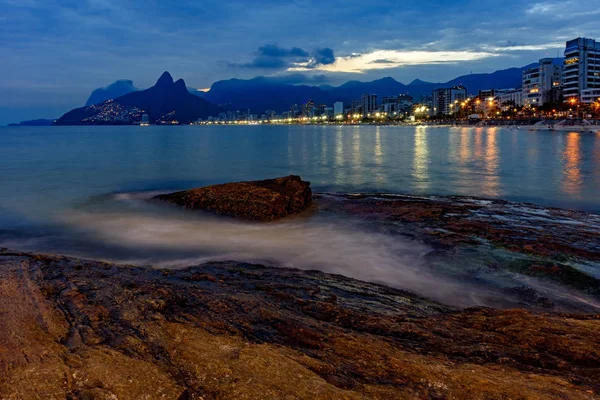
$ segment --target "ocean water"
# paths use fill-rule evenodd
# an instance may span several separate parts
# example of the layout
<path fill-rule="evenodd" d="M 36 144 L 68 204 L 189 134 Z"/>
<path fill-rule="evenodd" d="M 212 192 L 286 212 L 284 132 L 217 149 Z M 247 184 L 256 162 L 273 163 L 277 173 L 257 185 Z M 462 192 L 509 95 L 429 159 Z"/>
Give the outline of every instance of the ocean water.
<path fill-rule="evenodd" d="M 296 174 L 311 182 L 314 192 L 373 192 L 473 196 L 531 202 L 537 204 L 600 212 L 600 134 L 582 133 L 536 132 L 495 128 L 408 127 L 376 126 L 185 126 L 153 127 L 29 127 L 0 128 L 0 247 L 38 251 L 48 251 L 113 261 L 176 268 L 212 260 L 257 261 L 273 265 L 322 270 L 403 288 L 456 305 L 499 305 L 502 295 L 495 296 L 468 272 L 479 269 L 471 265 L 465 273 L 432 270 L 424 257 L 430 250 L 425 245 L 385 234 L 364 225 L 362 221 L 317 214 L 271 224 L 257 225 L 185 211 L 146 202 L 153 194 L 218 183 L 260 179 Z M 483 280 L 499 287 L 536 286 L 531 278 L 509 275 Z M 538 287 L 565 297 L 571 295 L 539 282 Z"/>

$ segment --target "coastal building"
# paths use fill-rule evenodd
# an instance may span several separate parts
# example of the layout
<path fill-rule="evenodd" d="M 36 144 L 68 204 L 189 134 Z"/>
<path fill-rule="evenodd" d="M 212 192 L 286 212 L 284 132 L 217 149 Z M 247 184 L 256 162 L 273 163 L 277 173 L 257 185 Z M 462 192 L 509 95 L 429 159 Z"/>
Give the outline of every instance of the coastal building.
<path fill-rule="evenodd" d="M 589 94 L 588 90 L 600 89 L 600 42 L 587 38 L 580 37 L 567 42 L 564 54 L 563 77 L 563 93 L 565 101 L 569 101 L 573 99 L 584 101 L 583 95 L 586 94 L 586 101 L 589 101 Z"/>
<path fill-rule="evenodd" d="M 554 64 L 553 59 L 550 58 L 539 59 L 539 66 L 540 74 L 539 78 L 540 86 L 540 105 L 558 102 L 559 98 L 562 93 L 562 66 Z"/>
<path fill-rule="evenodd" d="M 413 103 L 413 97 L 407 94 L 403 94 L 398 96 L 398 104 L 399 112 L 408 112 L 412 109 Z"/>
<path fill-rule="evenodd" d="M 335 116 L 344 114 L 344 103 L 342 102 L 335 102 L 333 107 L 334 109 L 334 114 Z"/>
<path fill-rule="evenodd" d="M 539 67 L 532 67 L 524 70 L 522 74 L 522 97 L 524 105 L 529 106 L 539 106 L 541 101 L 540 86 L 540 71 Z"/>
<path fill-rule="evenodd" d="M 455 86 L 448 88 L 437 89 L 432 92 L 432 99 L 433 115 L 450 115 L 456 112 L 459 104 L 467 98 L 467 89 L 461 85 L 459 86 Z"/>
<path fill-rule="evenodd" d="M 521 88 L 517 89 L 507 89 L 497 90 L 495 93 L 495 97 L 497 105 L 504 110 L 511 108 L 509 107 L 522 106 L 523 104 L 523 92 Z"/>
<path fill-rule="evenodd" d="M 581 102 L 590 104 L 600 100 L 600 88 L 595 88 L 597 89 L 586 89 L 582 90 L 581 95 Z"/>
<path fill-rule="evenodd" d="M 522 80 L 522 95 L 523 105 L 528 106 L 535 107 L 559 101 L 562 90 L 562 70 L 561 66 L 554 63 L 552 58 L 545 58 L 539 60 L 538 66 L 527 69 L 523 71 Z"/>
<path fill-rule="evenodd" d="M 373 94 L 363 94 L 361 98 L 361 105 L 362 115 L 365 116 L 370 113 L 373 112 L 377 111 L 377 95 Z"/>
<path fill-rule="evenodd" d="M 300 115 L 301 110 L 299 106 L 297 104 L 293 104 L 290 108 L 290 112 L 291 118 L 295 118 Z"/>
<path fill-rule="evenodd" d="M 486 101 L 490 98 L 491 98 L 495 97 L 496 91 L 495 89 L 487 89 L 483 90 L 479 90 L 478 97 L 481 101 Z"/>
<path fill-rule="evenodd" d="M 378 111 L 386 113 L 392 113 L 397 112 L 398 106 L 398 97 L 388 96 L 382 99 L 382 102 L 378 109 Z"/>
<path fill-rule="evenodd" d="M 315 116 L 315 103 L 313 100 L 309 100 L 306 104 L 303 105 L 303 109 L 302 112 L 303 116 L 307 117 L 311 117 Z"/>

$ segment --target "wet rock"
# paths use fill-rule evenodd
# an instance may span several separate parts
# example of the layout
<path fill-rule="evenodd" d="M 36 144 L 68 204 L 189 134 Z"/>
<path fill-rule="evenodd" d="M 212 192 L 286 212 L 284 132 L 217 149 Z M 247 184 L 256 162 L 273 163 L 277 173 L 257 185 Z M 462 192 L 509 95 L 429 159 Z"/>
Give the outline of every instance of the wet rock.
<path fill-rule="evenodd" d="M 465 260 L 471 264 L 478 254 L 489 255 L 491 250 L 500 249 L 512 255 L 495 264 L 487 264 L 488 268 L 510 271 L 551 281 L 596 297 L 600 299 L 600 279 L 597 274 L 590 274 L 584 269 L 577 268 L 578 264 L 587 265 L 589 270 L 600 268 L 600 215 L 592 213 L 537 206 L 532 204 L 454 196 L 426 196 L 363 194 L 317 194 L 319 209 L 327 212 L 342 214 L 370 221 L 379 227 L 387 225 L 393 226 L 396 234 L 410 236 L 431 246 L 435 250 L 427 257 L 432 260 L 444 258 L 443 252 L 449 253 L 458 249 L 473 251 L 473 255 Z"/>
<path fill-rule="evenodd" d="M 325 273 L 276 268 L 237 262 L 209 263 L 164 274 L 162 270 L 112 266 L 99 262 L 5 251 L 0 255 L 0 398 L 45 398 L 136 399 L 140 398 L 383 399 L 442 398 L 479 399 L 523 398 L 534 399 L 600 399 L 600 316 L 594 315 L 553 314 L 515 310 L 472 309 L 462 310 L 447 307 L 400 290 Z M 525 287 L 513 290 L 527 299 L 539 295 Z M 101 333 L 102 341 L 85 337 Z"/>
<path fill-rule="evenodd" d="M 303 181 L 299 176 L 291 175 L 284 177 L 266 180 L 221 184 L 158 196 L 154 199 L 176 204 L 186 208 L 211 211 L 218 214 L 258 221 L 270 221 L 280 219 L 303 211 L 309 207 L 312 201 L 312 193 L 309 182 Z"/>

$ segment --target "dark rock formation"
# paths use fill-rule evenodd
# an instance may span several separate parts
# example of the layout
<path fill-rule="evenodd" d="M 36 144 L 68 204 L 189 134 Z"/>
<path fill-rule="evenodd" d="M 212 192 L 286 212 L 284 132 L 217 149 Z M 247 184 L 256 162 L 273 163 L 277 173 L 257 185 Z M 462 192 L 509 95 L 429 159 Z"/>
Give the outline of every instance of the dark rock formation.
<path fill-rule="evenodd" d="M 114 99 L 127 94 L 138 90 L 133 84 L 132 80 L 119 80 L 106 87 L 95 89 L 91 94 L 86 103 L 86 107 L 89 106 L 107 101 L 107 100 Z"/>
<path fill-rule="evenodd" d="M 230 183 L 199 188 L 155 197 L 155 199 L 176 204 L 188 208 L 206 210 L 222 215 L 237 217 L 258 221 L 271 221 L 304 211 L 312 202 L 312 193 L 309 182 L 304 181 L 298 176 L 292 175 L 286 177 L 257 181 Z"/>
<path fill-rule="evenodd" d="M 600 399 L 600 318 L 596 315 L 563 315 L 511 310 L 471 309 L 462 311 L 442 306 L 402 291 L 319 272 L 282 269 L 232 262 L 206 264 L 176 271 L 122 266 L 59 256 L 0 251 L 0 398 L 119 399 L 159 398 L 174 399 L 284 399 L 446 399 Z"/>

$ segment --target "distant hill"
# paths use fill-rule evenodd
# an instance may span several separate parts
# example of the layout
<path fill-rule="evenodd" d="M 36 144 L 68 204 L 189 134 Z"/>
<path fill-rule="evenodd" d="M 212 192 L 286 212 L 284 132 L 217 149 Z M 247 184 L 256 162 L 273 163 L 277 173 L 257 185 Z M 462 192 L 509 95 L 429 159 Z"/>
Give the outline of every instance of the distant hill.
<path fill-rule="evenodd" d="M 34 119 L 36 120 L 21 121 L 23 122 L 9 124 L 8 126 L 49 126 L 53 124 L 55 120 L 51 119 Z"/>
<path fill-rule="evenodd" d="M 336 101 L 342 101 L 348 103 L 354 100 L 359 100 L 362 94 L 369 93 L 377 94 L 379 98 L 404 94 L 411 94 L 417 101 L 424 95 L 429 95 L 434 89 L 459 85 L 465 86 L 470 94 L 476 94 L 483 89 L 518 88 L 522 84 L 522 70 L 539 65 L 535 63 L 519 68 L 511 68 L 490 73 L 472 74 L 460 76 L 447 82 L 437 83 L 427 82 L 417 79 L 406 85 L 391 77 L 375 80 L 370 82 L 350 81 L 336 87 L 330 85 L 312 86 L 283 84 L 274 79 L 266 77 L 257 77 L 249 80 L 233 79 L 215 82 L 207 93 L 197 93 L 196 95 L 230 110 L 244 110 L 249 109 L 253 112 L 262 112 L 266 110 L 273 110 L 279 113 L 289 110 L 292 104 L 302 104 L 309 100 L 313 100 L 318 104 L 331 104 Z M 557 64 L 562 64 L 562 59 L 558 58 L 553 61 Z"/>
<path fill-rule="evenodd" d="M 249 109 L 253 112 L 263 112 L 267 110 L 273 110 L 279 113 L 289 110 L 290 106 L 294 104 L 300 105 L 310 100 L 314 101 L 318 104 L 331 104 L 338 98 L 317 87 L 313 86 L 282 84 L 265 77 L 259 77 L 249 80 L 234 79 L 215 82 L 207 93 L 198 92 L 197 96 L 201 96 L 212 103 L 230 110 L 244 110 Z"/>
<path fill-rule="evenodd" d="M 86 106 L 90 106 L 96 104 L 102 103 L 107 100 L 114 99 L 138 90 L 133 84 L 132 80 L 119 80 L 106 87 L 97 89 L 92 92 L 86 103 Z"/>
<path fill-rule="evenodd" d="M 68 112 L 56 121 L 56 125 L 68 125 L 131 124 L 139 122 L 142 114 L 147 113 L 151 122 L 168 121 L 177 121 L 181 123 L 187 123 L 218 114 L 224 110 L 195 95 L 191 94 L 186 87 L 185 82 L 181 79 L 175 82 L 169 73 L 165 71 L 153 87 L 145 90 L 132 92 L 122 96 L 101 103 L 75 109 Z"/>

